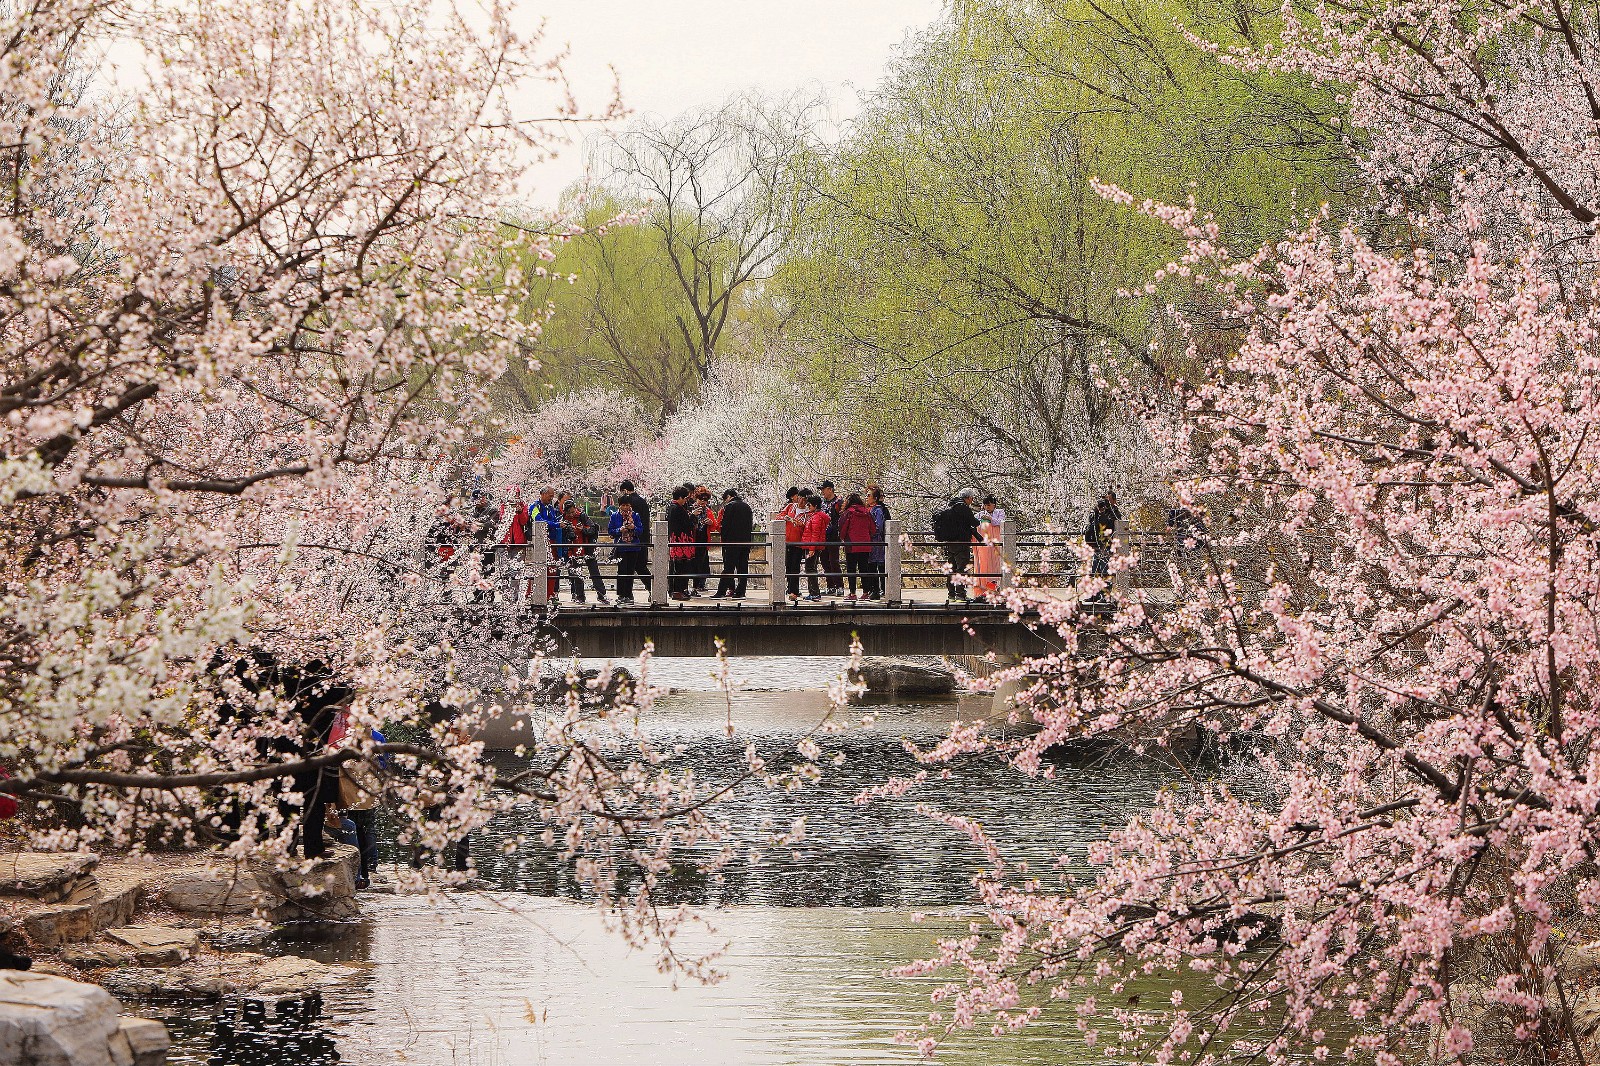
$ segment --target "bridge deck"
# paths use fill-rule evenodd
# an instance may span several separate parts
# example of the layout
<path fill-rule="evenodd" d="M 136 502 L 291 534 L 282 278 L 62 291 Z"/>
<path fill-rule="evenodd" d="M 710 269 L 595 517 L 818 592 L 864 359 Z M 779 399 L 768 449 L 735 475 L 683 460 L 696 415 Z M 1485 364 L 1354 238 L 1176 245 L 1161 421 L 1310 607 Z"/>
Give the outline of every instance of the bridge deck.
<path fill-rule="evenodd" d="M 554 626 L 584 658 L 633 658 L 649 640 L 658 656 L 710 656 L 720 639 L 730 655 L 847 655 L 852 636 L 859 638 L 867 655 L 979 655 L 992 651 L 1008 657 L 1050 651 L 1049 634 L 1042 635 L 1011 619 L 1008 610 L 981 601 L 947 604 L 944 590 L 908 590 L 909 595 L 898 604 L 830 598 L 818 603 L 774 607 L 762 599 L 728 600 L 697 599 L 653 606 L 642 603 L 623 607 L 573 603 L 565 596 L 554 613 Z"/>

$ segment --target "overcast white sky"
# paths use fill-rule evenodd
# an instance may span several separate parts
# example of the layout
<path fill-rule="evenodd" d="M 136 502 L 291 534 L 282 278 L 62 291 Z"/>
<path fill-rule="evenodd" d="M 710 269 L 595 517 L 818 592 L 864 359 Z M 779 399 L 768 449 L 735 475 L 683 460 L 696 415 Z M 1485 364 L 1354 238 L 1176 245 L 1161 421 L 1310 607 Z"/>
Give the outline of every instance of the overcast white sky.
<path fill-rule="evenodd" d="M 809 86 L 825 89 L 835 104 L 835 117 L 845 119 L 853 112 L 856 91 L 870 88 L 908 31 L 933 21 L 944 0 L 583 0 L 546 8 L 542 0 L 524 0 L 523 17 L 548 13 L 548 42 L 572 47 L 568 71 L 581 105 L 599 108 L 606 103 L 612 79 L 608 64 L 617 70 L 625 103 L 635 115 L 669 116 L 695 106 L 718 103 L 733 93 L 750 87 L 778 93 Z M 540 203 L 551 203 L 582 171 L 582 144 L 574 143 L 531 175 L 531 196 Z"/>

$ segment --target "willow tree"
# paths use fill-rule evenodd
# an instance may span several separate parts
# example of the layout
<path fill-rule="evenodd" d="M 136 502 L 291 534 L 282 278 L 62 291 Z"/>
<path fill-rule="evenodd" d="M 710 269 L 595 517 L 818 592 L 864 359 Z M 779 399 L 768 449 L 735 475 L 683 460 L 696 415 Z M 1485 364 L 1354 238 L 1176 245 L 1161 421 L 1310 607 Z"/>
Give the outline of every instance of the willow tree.
<path fill-rule="evenodd" d="M 1142 292 L 1146 279 L 1179 249 L 1170 234 L 1097 195 L 1095 178 L 1173 200 L 1192 195 L 1220 217 L 1239 246 L 1256 245 L 1285 229 L 1301 205 L 1340 197 L 1345 148 L 1333 96 L 1291 76 L 1233 71 L 1184 39 L 1186 28 L 1226 44 L 1270 37 L 1273 23 L 1246 4 L 1145 0 L 1106 5 L 1074 0 L 984 0 L 962 6 L 919 38 L 878 89 L 814 187 L 802 245 L 779 281 L 794 316 L 794 337 L 809 354 L 817 384 L 901 456 L 898 466 L 930 477 L 1002 485 L 1040 499 L 1039 510 L 1063 507 L 1095 482 L 1127 477 L 1137 448 L 1101 380 L 1125 374 L 1159 379 L 1178 368 L 1153 363 L 1148 351 L 1162 296 Z M 1227 323 L 1200 315 L 1202 326 Z"/>
<path fill-rule="evenodd" d="M 637 221 L 647 212 L 642 203 L 622 201 L 600 189 L 578 204 L 581 187 L 567 198 L 577 222 L 545 260 L 544 246 L 515 225 L 502 256 L 520 269 L 528 284 L 520 295 L 519 318 L 543 325 L 527 347 L 536 365 L 513 368 L 499 384 L 511 406 L 532 410 L 553 398 L 597 388 L 617 391 L 639 401 L 654 420 L 664 420 L 700 388 L 703 376 L 698 359 L 683 335 L 695 312 L 677 283 L 660 230 Z M 712 247 L 702 254 L 719 262 L 727 256 Z"/>

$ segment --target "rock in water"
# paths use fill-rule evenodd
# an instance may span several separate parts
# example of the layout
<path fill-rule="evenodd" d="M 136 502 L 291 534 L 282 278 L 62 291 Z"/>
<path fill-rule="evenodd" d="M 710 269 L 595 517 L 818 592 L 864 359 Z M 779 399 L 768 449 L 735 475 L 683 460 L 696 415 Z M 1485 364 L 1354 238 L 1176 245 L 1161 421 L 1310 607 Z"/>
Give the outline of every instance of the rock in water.
<path fill-rule="evenodd" d="M 169 1039 L 161 1023 L 119 1018 L 120 1003 L 102 988 L 50 975 L 19 972 L 0 972 L 0 1062 L 12 1066 L 161 1066 L 166 1060 Z"/>
<path fill-rule="evenodd" d="M 891 696 L 950 694 L 956 690 L 957 682 L 955 673 L 947 668 L 925 665 L 907 660 L 881 657 L 864 657 L 853 679 L 865 686 L 869 694 Z"/>
<path fill-rule="evenodd" d="M 332 966 L 296 956 L 268 957 L 252 953 L 235 954 L 192 960 L 176 967 L 122 967 L 102 975 L 103 982 L 118 994 L 132 998 L 172 998 L 198 1000 L 214 999 L 236 993 L 269 1000 L 292 999 L 348 980 L 357 973 L 353 968 Z"/>
<path fill-rule="evenodd" d="M 107 929 L 107 936 L 131 949 L 136 963 L 142 966 L 173 966 L 187 960 L 199 945 L 199 935 L 197 931 L 146 925 Z"/>

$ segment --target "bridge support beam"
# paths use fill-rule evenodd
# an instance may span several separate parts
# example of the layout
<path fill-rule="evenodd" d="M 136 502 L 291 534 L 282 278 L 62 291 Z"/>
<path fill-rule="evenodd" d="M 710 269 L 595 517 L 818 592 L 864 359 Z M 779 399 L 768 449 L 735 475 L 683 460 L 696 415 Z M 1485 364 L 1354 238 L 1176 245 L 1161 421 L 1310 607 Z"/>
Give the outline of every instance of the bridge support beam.
<path fill-rule="evenodd" d="M 531 539 L 527 549 L 526 563 L 527 577 L 531 584 L 532 603 L 539 608 L 545 608 L 549 602 L 549 570 L 551 559 L 551 550 L 548 525 L 542 521 L 532 521 L 530 531 Z"/>
<path fill-rule="evenodd" d="M 1013 587 L 1017 582 L 1014 572 L 1018 562 L 1018 538 L 1015 524 L 1009 521 L 1001 524 L 1000 529 L 1001 559 L 1001 574 L 998 580 L 998 588 L 1002 591 Z"/>
<path fill-rule="evenodd" d="M 997 609 L 959 613 L 921 608 L 844 610 L 778 610 L 758 607 L 726 610 L 707 609 L 655 611 L 596 608 L 557 614 L 556 624 L 565 639 L 587 660 L 635 658 L 648 640 L 658 656 L 713 656 L 719 638 L 731 655 L 847 655 L 852 634 L 856 634 L 868 655 L 1032 655 L 1048 653 L 1047 642 Z"/>

